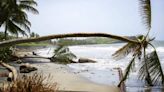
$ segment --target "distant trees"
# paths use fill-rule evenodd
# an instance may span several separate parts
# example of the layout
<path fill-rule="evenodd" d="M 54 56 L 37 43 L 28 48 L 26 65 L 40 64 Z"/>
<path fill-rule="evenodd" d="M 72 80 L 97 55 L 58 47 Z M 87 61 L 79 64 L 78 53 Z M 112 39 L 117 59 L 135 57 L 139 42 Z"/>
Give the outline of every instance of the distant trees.
<path fill-rule="evenodd" d="M 30 35 L 30 37 L 39 37 L 39 34 L 35 33 L 36 32 L 31 32 Z"/>

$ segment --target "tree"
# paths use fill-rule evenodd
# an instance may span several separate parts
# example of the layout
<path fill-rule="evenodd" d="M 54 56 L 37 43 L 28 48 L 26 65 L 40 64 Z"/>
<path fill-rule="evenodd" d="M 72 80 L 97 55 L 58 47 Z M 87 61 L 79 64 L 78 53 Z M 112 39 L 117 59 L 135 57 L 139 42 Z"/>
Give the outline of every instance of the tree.
<path fill-rule="evenodd" d="M 38 4 L 33 0 L 4 0 L 0 1 L 1 4 L 0 5 L 1 8 L 0 11 L 2 11 L 2 14 L 1 12 L 0 16 L 2 19 L 0 21 L 1 24 L 0 25 L 4 25 L 5 31 L 5 37 L 3 38 L 7 39 L 7 32 L 11 32 L 10 33 L 15 35 L 18 36 L 18 34 L 27 35 L 27 32 L 25 31 L 30 31 L 30 28 L 31 24 L 28 20 L 28 18 L 26 12 L 26 11 L 30 11 L 30 12 L 38 14 L 38 12 L 33 6 Z"/>
<path fill-rule="evenodd" d="M 130 43 L 127 44 L 115 52 L 113 55 L 116 59 L 121 59 L 128 55 L 130 52 L 132 56 L 132 58 L 125 70 L 125 72 L 124 76 L 118 85 L 120 87 L 122 82 L 126 80 L 131 71 L 134 67 L 137 58 L 141 63 L 141 65 L 139 71 L 139 78 L 145 80 L 149 86 L 152 86 L 160 82 L 161 82 L 162 85 L 164 82 L 164 76 L 163 72 L 157 52 L 155 48 L 151 42 L 155 38 L 150 39 L 149 37 L 149 33 L 151 28 L 151 1 L 149 0 L 139 0 L 141 8 L 141 14 L 143 18 L 142 18 L 145 25 L 147 29 L 148 30 L 146 35 L 144 36 L 140 36 L 136 37 L 140 44 Z M 147 46 L 151 46 L 154 50 L 152 52 L 148 53 L 147 54 L 146 49 L 149 47 Z"/>

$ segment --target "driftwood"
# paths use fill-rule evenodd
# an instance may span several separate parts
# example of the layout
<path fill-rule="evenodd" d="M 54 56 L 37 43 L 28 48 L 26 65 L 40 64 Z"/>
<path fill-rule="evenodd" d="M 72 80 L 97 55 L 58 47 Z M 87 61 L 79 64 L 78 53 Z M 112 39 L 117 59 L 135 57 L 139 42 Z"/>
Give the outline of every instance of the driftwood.
<path fill-rule="evenodd" d="M 17 71 L 15 67 L 11 66 L 10 65 L 5 63 L 1 61 L 0 60 L 0 65 L 6 68 L 10 73 L 11 76 L 13 77 L 11 78 L 13 82 L 14 81 L 17 79 Z"/>

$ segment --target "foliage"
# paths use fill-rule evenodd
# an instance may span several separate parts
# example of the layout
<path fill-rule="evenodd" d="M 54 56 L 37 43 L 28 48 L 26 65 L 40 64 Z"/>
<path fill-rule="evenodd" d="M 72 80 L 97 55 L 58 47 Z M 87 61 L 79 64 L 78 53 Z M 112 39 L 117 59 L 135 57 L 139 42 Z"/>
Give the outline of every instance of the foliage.
<path fill-rule="evenodd" d="M 11 47 L 3 47 L 5 48 L 0 48 L 0 61 L 8 62 L 12 57 L 12 55 L 13 51 L 12 51 Z"/>
<path fill-rule="evenodd" d="M 5 40 L 7 36 L 7 32 L 9 32 L 10 33 L 18 36 L 18 34 L 27 35 L 26 31 L 30 31 L 30 28 L 31 24 L 28 19 L 28 17 L 26 13 L 26 11 L 29 11 L 33 13 L 38 13 L 38 11 L 32 6 L 36 6 L 38 4 L 33 0 L 1 0 L 0 3 L 1 3 L 0 6 L 1 9 L 0 10 L 1 12 L 0 17 L 4 17 L 0 20 L 0 27 L 3 23 L 5 30 Z"/>
<path fill-rule="evenodd" d="M 39 37 L 39 34 L 32 32 L 30 33 L 30 37 Z"/>
<path fill-rule="evenodd" d="M 91 38 L 88 38 L 84 39 L 86 38 L 80 39 L 74 39 L 76 38 L 68 39 L 59 39 L 57 42 L 57 44 L 64 45 L 81 45 L 94 44 L 110 44 L 110 43 L 118 41 L 119 40 L 109 39 L 111 38 L 99 37 L 100 38 L 96 37 L 89 37 Z"/>
<path fill-rule="evenodd" d="M 30 43 L 25 43 L 15 45 L 17 46 L 24 46 L 22 47 L 30 46 L 28 47 L 33 46 L 46 46 L 51 45 L 49 43 L 39 42 L 35 43 L 37 42 L 32 42 Z"/>
<path fill-rule="evenodd" d="M 151 1 L 149 0 L 139 0 L 140 4 L 141 15 L 144 23 L 148 30 L 152 29 L 151 28 Z"/>
<path fill-rule="evenodd" d="M 58 45 L 54 51 L 54 55 L 51 57 L 51 61 L 53 62 L 57 62 L 59 63 L 66 64 L 71 63 L 73 59 L 77 58 L 76 57 L 69 49 L 69 48 L 65 46 L 61 46 L 61 44 L 59 47 Z"/>
<path fill-rule="evenodd" d="M 50 77 L 43 77 L 43 75 L 36 73 L 34 74 L 33 74 L 30 76 L 25 76 L 27 75 L 23 76 L 19 76 L 19 78 L 11 84 L 0 88 L 0 92 L 57 92 L 57 85 L 56 83 L 52 83 L 52 80 L 51 82 Z"/>
<path fill-rule="evenodd" d="M 131 71 L 131 69 L 133 69 L 137 58 L 141 66 L 139 70 L 139 78 L 146 81 L 149 86 L 151 86 L 161 82 L 163 85 L 164 80 L 164 76 L 160 62 L 156 51 L 154 46 L 150 43 L 150 40 L 146 41 L 146 37 L 142 36 L 142 37 L 140 36 L 138 37 L 137 37 L 140 42 L 140 44 L 130 43 L 128 43 L 124 46 L 118 50 L 113 54 L 113 56 L 116 60 L 121 59 L 127 56 L 128 55 L 132 55 L 132 59 L 128 65 L 125 70 L 125 73 L 123 77 L 118 86 L 120 86 L 122 82 L 126 80 L 128 77 Z M 153 47 L 154 50 L 152 52 L 148 53 L 146 53 L 146 48 L 149 46 Z"/>

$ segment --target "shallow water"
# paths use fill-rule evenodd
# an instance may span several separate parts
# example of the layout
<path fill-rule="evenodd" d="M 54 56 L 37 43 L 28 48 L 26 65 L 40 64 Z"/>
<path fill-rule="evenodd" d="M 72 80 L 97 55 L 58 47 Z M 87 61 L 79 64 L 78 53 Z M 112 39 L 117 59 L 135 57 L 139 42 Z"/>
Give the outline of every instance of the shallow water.
<path fill-rule="evenodd" d="M 112 85 L 116 85 L 119 83 L 118 72 L 113 68 L 120 67 L 124 70 L 126 66 L 131 58 L 131 56 L 127 56 L 127 57 L 118 61 L 117 61 L 112 58 L 112 54 L 118 49 L 125 44 L 104 44 L 102 45 L 87 45 L 75 46 L 71 46 L 69 47 L 72 52 L 79 58 L 81 57 L 88 58 L 92 59 L 97 61 L 97 63 L 73 64 L 68 64 L 68 65 L 72 70 L 72 72 L 77 73 L 85 77 L 94 82 L 100 83 L 101 84 Z M 158 86 L 152 87 L 153 88 L 148 88 L 144 86 L 144 82 L 138 79 L 137 74 L 138 73 L 134 71 L 134 72 L 130 74 L 129 78 L 126 82 L 127 92 L 163 92 L 163 88 Z M 155 43 L 161 62 L 161 63 L 163 66 L 162 68 L 164 69 L 164 45 L 159 44 Z M 47 49 L 43 49 L 36 52 L 39 53 L 41 54 L 39 55 L 46 56 L 52 56 L 53 52 L 53 48 L 45 48 Z M 149 52 L 150 51 L 153 49 L 149 48 Z"/>

